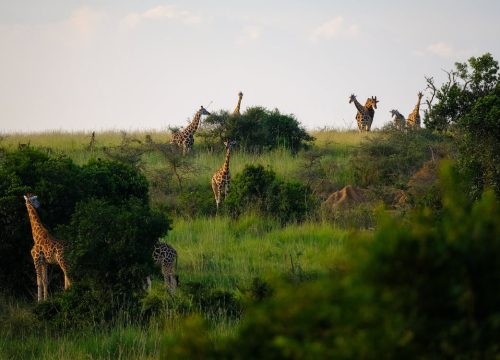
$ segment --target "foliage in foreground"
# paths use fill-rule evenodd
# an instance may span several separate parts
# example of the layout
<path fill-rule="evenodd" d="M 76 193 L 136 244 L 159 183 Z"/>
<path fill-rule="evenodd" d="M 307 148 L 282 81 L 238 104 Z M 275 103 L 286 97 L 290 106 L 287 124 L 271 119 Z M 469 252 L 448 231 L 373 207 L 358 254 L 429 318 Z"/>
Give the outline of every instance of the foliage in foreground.
<path fill-rule="evenodd" d="M 169 358 L 196 358 L 200 353 L 206 358 L 345 358 L 492 358 L 500 356 L 500 346 L 497 341 L 500 335 L 500 293 L 494 290 L 500 279 L 500 206 L 492 191 L 486 191 L 480 200 L 470 205 L 448 169 L 442 180 L 444 187 L 444 207 L 441 221 L 437 222 L 431 212 L 425 209 L 412 214 L 412 227 L 387 218 L 372 240 L 360 239 L 352 242 L 352 254 L 348 274 L 336 273 L 325 279 L 301 286 L 281 287 L 272 298 L 257 305 L 247 312 L 235 337 L 215 346 L 206 336 L 203 322 L 191 320 L 177 338 L 164 347 L 164 357 Z"/>

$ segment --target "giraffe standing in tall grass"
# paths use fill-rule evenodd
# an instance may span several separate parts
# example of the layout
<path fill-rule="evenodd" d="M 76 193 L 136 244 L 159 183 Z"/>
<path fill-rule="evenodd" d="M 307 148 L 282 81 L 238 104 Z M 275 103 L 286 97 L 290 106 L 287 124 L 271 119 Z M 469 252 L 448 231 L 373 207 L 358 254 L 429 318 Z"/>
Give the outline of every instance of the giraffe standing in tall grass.
<path fill-rule="evenodd" d="M 47 230 L 42 223 L 36 210 L 39 206 L 38 197 L 28 192 L 24 197 L 31 225 L 34 244 L 31 253 L 34 263 L 37 279 L 37 296 L 38 302 L 47 300 L 48 296 L 47 264 L 58 264 L 64 275 L 64 288 L 68 289 L 71 284 L 68 274 L 68 267 L 64 258 L 64 248 L 63 244 L 54 238 Z"/>
<path fill-rule="evenodd" d="M 222 195 L 222 191 L 224 191 L 224 198 L 226 197 L 229 190 L 230 182 L 231 178 L 229 165 L 231 149 L 235 144 L 237 142 L 230 140 L 224 142 L 226 149 L 226 155 L 224 163 L 222 167 L 214 173 L 211 181 L 215 199 L 216 203 L 217 211 L 218 212 L 219 207 L 221 200 Z"/>
<path fill-rule="evenodd" d="M 171 144 L 174 144 L 181 148 L 182 148 L 184 154 L 185 154 L 191 151 L 194 143 L 194 134 L 197 130 L 199 126 L 201 119 L 202 115 L 211 115 L 203 106 L 201 106 L 194 116 L 190 124 L 183 130 L 173 134 L 172 137 Z"/>

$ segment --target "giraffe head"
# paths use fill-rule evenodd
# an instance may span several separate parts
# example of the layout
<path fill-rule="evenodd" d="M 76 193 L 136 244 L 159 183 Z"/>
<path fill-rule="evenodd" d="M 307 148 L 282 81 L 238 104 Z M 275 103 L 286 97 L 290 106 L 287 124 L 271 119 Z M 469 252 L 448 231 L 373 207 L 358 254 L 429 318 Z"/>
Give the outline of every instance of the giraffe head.
<path fill-rule="evenodd" d="M 373 97 L 367 99 L 366 107 L 374 107 L 372 108 L 377 109 L 377 104 L 379 101 L 378 102 L 376 95 L 375 97 L 371 96 Z"/>
<path fill-rule="evenodd" d="M 353 94 L 352 93 L 349 100 L 349 104 L 350 103 L 356 100 L 356 96 Z"/>
<path fill-rule="evenodd" d="M 224 145 L 226 146 L 226 149 L 231 149 L 236 143 L 236 141 L 235 140 L 231 140 L 227 139 L 229 140 L 224 141 Z"/>
<path fill-rule="evenodd" d="M 399 113 L 398 110 L 392 109 L 394 110 L 391 110 L 389 111 L 393 117 L 397 115 Z"/>
<path fill-rule="evenodd" d="M 238 97 L 241 98 L 243 97 L 243 93 L 241 91 L 238 93 Z"/>
<path fill-rule="evenodd" d="M 38 208 L 40 205 L 39 201 L 37 196 L 31 193 L 28 193 L 24 195 L 24 199 L 25 199 L 27 206 L 28 204 L 36 208 Z"/>
<path fill-rule="evenodd" d="M 417 95 L 419 100 L 423 97 L 423 93 L 422 92 L 418 92 L 418 94 Z"/>
<path fill-rule="evenodd" d="M 197 111 L 201 114 L 199 115 L 211 115 L 211 113 L 206 110 L 203 106 L 201 106 L 199 111 Z"/>

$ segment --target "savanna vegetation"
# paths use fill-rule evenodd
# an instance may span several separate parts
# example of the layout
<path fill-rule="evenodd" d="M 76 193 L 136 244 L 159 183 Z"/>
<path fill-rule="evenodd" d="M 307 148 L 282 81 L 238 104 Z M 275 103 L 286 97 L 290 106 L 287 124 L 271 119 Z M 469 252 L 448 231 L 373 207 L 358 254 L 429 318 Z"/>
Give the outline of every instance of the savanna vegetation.
<path fill-rule="evenodd" d="M 3 134 L 0 146 L 0 359 L 117 359 L 121 358 L 216 359 L 438 358 L 473 359 L 500 357 L 500 293 L 496 288 L 500 280 L 499 138 L 500 114 L 498 64 L 489 54 L 471 59 L 450 71 L 450 82 L 440 85 L 427 77 L 429 92 L 424 117 L 425 129 L 402 131 L 390 125 L 370 133 L 325 129 L 307 133 L 294 116 L 258 107 L 250 108 L 237 117 L 221 109 L 207 118 L 195 139 L 194 150 L 187 155 L 169 144 L 169 134 L 160 132 Z M 39 196 L 39 214 L 47 229 L 66 245 L 72 286 L 63 292 L 63 277 L 57 266 L 50 267 L 50 300 L 37 304 L 35 273 L 30 253 L 33 242 L 23 194 L 30 192 Z M 177 273 L 181 282 L 173 295 L 166 291 L 160 271 L 150 257 L 157 238 L 172 245 L 179 253 Z M 210 179 L 224 161 L 224 139 L 237 140 L 231 159 L 232 186 L 217 215 Z M 152 290 L 145 289 L 145 278 L 153 273 Z"/>

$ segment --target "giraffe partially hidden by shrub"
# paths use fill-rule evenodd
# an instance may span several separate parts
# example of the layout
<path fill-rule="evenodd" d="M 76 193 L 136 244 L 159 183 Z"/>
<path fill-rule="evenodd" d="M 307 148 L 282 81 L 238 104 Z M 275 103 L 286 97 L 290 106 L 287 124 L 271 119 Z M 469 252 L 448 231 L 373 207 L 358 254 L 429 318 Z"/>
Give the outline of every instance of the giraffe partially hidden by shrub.
<path fill-rule="evenodd" d="M 47 264 L 58 264 L 64 274 L 64 288 L 67 289 L 70 287 L 71 283 L 68 276 L 68 268 L 64 259 L 64 246 L 50 234 L 44 226 L 41 221 L 36 210 L 39 206 L 38 198 L 35 194 L 27 193 L 24 197 L 31 224 L 34 243 L 31 253 L 34 262 L 37 278 L 37 298 L 39 302 L 47 300 L 48 292 Z"/>
<path fill-rule="evenodd" d="M 172 295 L 175 293 L 175 290 L 179 284 L 179 278 L 175 273 L 177 266 L 177 251 L 173 247 L 168 244 L 157 241 L 154 248 L 153 255 L 153 259 L 155 263 L 161 266 L 161 270 L 163 275 L 166 287 L 168 292 Z M 148 290 L 151 289 L 151 280 L 148 275 L 147 282 Z"/>

